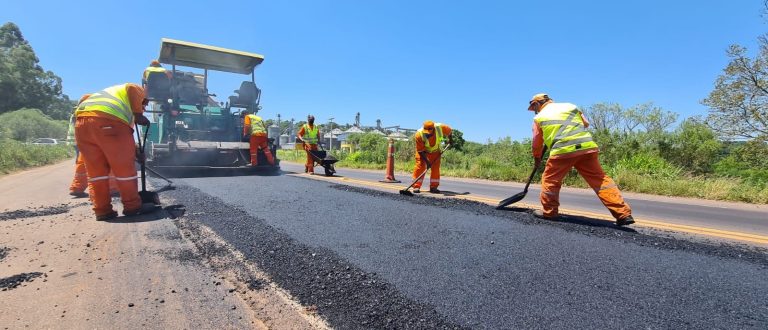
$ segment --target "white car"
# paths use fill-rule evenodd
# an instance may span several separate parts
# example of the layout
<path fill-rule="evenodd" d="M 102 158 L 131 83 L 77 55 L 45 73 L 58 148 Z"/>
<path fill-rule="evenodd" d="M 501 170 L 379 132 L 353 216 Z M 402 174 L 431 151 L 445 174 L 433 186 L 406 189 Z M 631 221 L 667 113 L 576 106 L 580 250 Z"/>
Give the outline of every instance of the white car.
<path fill-rule="evenodd" d="M 33 146 L 34 145 L 55 145 L 59 144 L 59 141 L 57 139 L 49 138 L 39 138 L 32 141 Z"/>

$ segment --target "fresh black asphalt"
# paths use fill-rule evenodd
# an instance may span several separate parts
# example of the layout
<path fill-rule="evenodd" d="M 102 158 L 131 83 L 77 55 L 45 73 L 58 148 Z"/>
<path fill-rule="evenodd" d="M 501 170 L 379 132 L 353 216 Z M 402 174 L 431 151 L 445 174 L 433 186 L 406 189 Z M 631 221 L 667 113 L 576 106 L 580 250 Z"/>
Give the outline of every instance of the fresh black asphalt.
<path fill-rule="evenodd" d="M 740 246 L 705 244 L 658 236 L 646 235 L 585 219 L 573 218 L 557 223 L 535 219 L 525 212 L 497 211 L 486 205 L 465 201 L 403 196 L 289 176 L 202 178 L 176 180 L 178 188 L 162 195 L 186 206 L 186 217 L 210 227 L 307 306 L 313 306 L 335 328 L 570 328 L 768 328 L 768 252 Z"/>

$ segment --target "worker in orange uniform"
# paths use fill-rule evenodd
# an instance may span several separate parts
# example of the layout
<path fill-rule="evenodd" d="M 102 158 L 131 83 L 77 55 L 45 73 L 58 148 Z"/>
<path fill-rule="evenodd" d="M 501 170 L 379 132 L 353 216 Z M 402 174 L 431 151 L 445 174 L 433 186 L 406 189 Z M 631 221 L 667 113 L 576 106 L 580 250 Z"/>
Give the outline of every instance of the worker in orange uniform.
<path fill-rule="evenodd" d="M 573 167 L 584 178 L 616 220 L 618 227 L 635 223 L 629 205 L 625 202 L 617 185 L 603 170 L 598 158 L 598 146 L 586 129 L 590 124 L 576 105 L 569 103 L 556 103 L 546 94 L 535 94 L 530 101 L 528 110 L 536 113 L 534 118 L 533 131 L 532 151 L 536 168 L 541 164 L 545 144 L 550 153 L 542 178 L 542 188 L 540 196 L 543 209 L 534 211 L 536 217 L 547 219 L 554 219 L 558 218 L 559 194 L 563 179 Z"/>
<path fill-rule="evenodd" d="M 127 216 L 143 213 L 142 204 L 138 192 L 137 175 L 134 163 L 138 159 L 133 136 L 133 124 L 148 125 L 150 121 L 143 115 L 144 107 L 147 103 L 143 87 L 129 83 L 110 87 L 92 94 L 79 104 L 76 111 L 75 134 L 78 148 L 84 157 L 93 207 L 97 220 L 103 221 L 115 218 L 118 214 L 112 207 L 108 184 L 110 169 L 114 173 L 124 208 L 122 213 Z"/>
<path fill-rule="evenodd" d="M 438 187 L 440 183 L 440 166 L 441 152 L 440 145 L 446 139 L 449 146 L 453 143 L 452 136 L 452 129 L 447 125 L 428 120 L 423 123 L 423 127 L 416 132 L 414 136 L 416 149 L 415 162 L 415 166 L 413 176 L 414 179 L 421 177 L 413 186 L 413 193 L 419 193 L 423 182 L 423 176 L 421 176 L 426 170 L 431 169 L 430 178 L 430 187 L 429 191 L 432 193 L 440 193 Z"/>
<path fill-rule="evenodd" d="M 76 160 L 74 176 L 69 189 L 70 191 L 69 195 L 79 198 L 87 197 L 89 195 L 84 191 L 88 188 L 87 175 L 84 158 L 75 144 L 75 135 L 74 131 L 75 127 L 75 113 L 74 110 L 70 118 L 66 143 L 69 145 L 75 145 Z M 115 177 L 110 172 L 109 183 L 110 193 L 113 195 L 118 192 Z M 78 102 L 78 105 L 90 96 L 90 94 L 84 94 Z"/>
<path fill-rule="evenodd" d="M 270 165 L 274 165 L 274 159 L 270 149 L 269 150 L 268 143 L 267 128 L 261 117 L 254 114 L 251 114 L 247 111 L 243 111 L 244 119 L 243 135 L 249 137 L 250 146 L 251 166 L 258 166 L 258 149 L 261 149 L 264 153 L 267 160 Z"/>
<path fill-rule="evenodd" d="M 149 79 L 150 75 L 157 74 L 161 74 L 165 75 L 168 79 L 172 79 L 172 74 L 162 67 L 158 60 L 152 60 L 150 64 L 144 71 L 142 77 L 142 85 L 145 90 L 149 87 L 147 86 Z"/>
<path fill-rule="evenodd" d="M 307 122 L 306 124 L 302 125 L 297 135 L 298 139 L 303 142 L 304 147 L 306 154 L 305 173 L 314 174 L 314 161 L 310 152 L 318 150 L 318 146 L 320 135 L 319 128 L 314 123 L 315 119 L 313 115 L 308 115 Z"/>

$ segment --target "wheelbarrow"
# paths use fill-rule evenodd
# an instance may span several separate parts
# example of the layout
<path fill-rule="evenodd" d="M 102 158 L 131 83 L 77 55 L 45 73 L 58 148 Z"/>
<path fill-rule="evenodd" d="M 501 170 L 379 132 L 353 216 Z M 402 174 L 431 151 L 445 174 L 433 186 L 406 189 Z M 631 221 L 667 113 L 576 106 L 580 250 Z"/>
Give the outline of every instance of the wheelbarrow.
<path fill-rule="evenodd" d="M 334 163 L 338 162 L 338 159 L 330 155 L 323 149 L 321 144 L 321 150 L 310 150 L 308 151 L 311 156 L 313 160 L 313 166 L 319 165 L 324 168 L 324 172 L 326 176 L 333 176 L 336 172 L 334 167 Z"/>

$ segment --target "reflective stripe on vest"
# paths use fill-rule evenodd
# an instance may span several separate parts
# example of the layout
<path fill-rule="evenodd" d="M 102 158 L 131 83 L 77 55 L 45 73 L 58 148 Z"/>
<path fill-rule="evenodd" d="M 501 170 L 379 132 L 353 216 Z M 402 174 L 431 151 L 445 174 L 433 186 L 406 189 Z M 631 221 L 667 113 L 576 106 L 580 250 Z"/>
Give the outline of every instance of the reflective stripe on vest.
<path fill-rule="evenodd" d="M 132 126 L 134 120 L 127 91 L 127 84 L 123 84 L 110 87 L 99 92 L 92 94 L 78 106 L 76 113 L 91 111 L 100 111 L 111 115 Z"/>
<path fill-rule="evenodd" d="M 435 137 L 436 137 L 434 146 L 429 144 L 429 140 L 423 128 L 419 129 L 416 134 L 421 136 L 425 147 L 425 151 L 430 153 L 438 151 L 440 147 L 440 145 L 443 140 L 443 134 L 442 129 L 440 123 L 435 123 Z"/>
<path fill-rule="evenodd" d="M 542 129 L 544 142 L 550 151 L 550 155 L 556 155 L 565 154 L 577 151 L 598 148 L 597 144 L 593 140 L 591 134 L 587 131 L 579 111 L 575 105 L 568 103 L 551 103 L 544 108 L 534 119 Z"/>
<path fill-rule="evenodd" d="M 145 69 L 143 79 L 146 81 L 151 73 L 163 73 L 163 75 L 166 71 L 166 69 L 162 67 L 156 67 L 150 66 Z"/>
<path fill-rule="evenodd" d="M 304 136 L 302 137 L 305 142 L 309 144 L 317 144 L 318 142 L 318 128 L 315 124 L 312 129 L 310 129 L 308 124 L 304 124 L 303 129 L 304 127 Z"/>
<path fill-rule="evenodd" d="M 257 134 L 261 135 L 266 134 L 266 130 L 264 126 L 264 124 L 261 117 L 257 116 L 258 115 L 249 114 L 251 130 L 251 135 L 255 135 Z"/>

